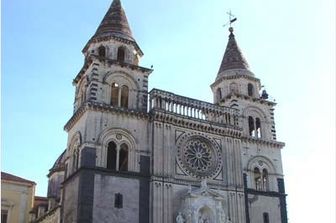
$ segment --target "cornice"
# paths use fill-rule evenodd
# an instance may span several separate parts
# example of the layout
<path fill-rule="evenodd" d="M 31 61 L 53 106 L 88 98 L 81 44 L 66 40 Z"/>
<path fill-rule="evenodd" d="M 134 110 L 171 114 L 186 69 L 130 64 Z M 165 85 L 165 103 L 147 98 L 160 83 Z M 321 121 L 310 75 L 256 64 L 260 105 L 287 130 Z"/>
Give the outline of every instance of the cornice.
<path fill-rule="evenodd" d="M 246 74 L 233 74 L 235 75 L 230 75 L 219 77 L 221 78 L 216 79 L 214 83 L 209 86 L 212 88 L 224 80 L 230 80 L 234 79 L 245 78 L 252 81 L 260 82 L 260 79 L 257 78 Z"/>
<path fill-rule="evenodd" d="M 116 114 L 121 114 L 135 117 L 139 119 L 148 119 L 149 117 L 148 113 L 136 110 L 120 108 L 121 107 L 113 107 L 113 106 L 101 103 L 91 102 L 86 102 L 75 112 L 68 122 L 64 125 L 64 130 L 68 132 L 82 116 L 86 111 L 91 111 L 110 112 Z"/>
<path fill-rule="evenodd" d="M 134 45 L 134 46 L 141 56 L 145 55 L 144 54 L 137 43 L 134 41 L 133 41 L 123 38 L 111 35 L 108 36 L 100 37 L 95 37 L 90 39 L 88 43 L 86 44 L 82 51 L 84 53 L 85 53 L 91 43 L 104 42 L 102 41 L 115 40 L 121 42 L 121 43 L 130 44 Z"/>
<path fill-rule="evenodd" d="M 258 138 L 248 137 L 241 137 L 242 142 L 249 143 L 254 143 L 256 144 L 269 146 L 274 147 L 276 148 L 281 149 L 285 146 L 285 143 L 283 142 L 268 140 Z"/>
<path fill-rule="evenodd" d="M 265 104 L 272 107 L 276 105 L 278 103 L 274 102 L 260 98 L 251 97 L 246 95 L 236 93 L 232 93 L 226 96 L 227 97 L 222 98 L 220 102 L 225 102 L 227 100 L 234 98 L 245 100 L 252 102 L 256 102 L 260 104 Z"/>
<path fill-rule="evenodd" d="M 88 58 L 78 74 L 76 76 L 74 80 L 73 79 L 73 84 L 77 84 L 78 83 L 82 76 L 89 68 L 93 63 L 93 62 L 98 60 L 100 63 L 104 63 L 104 62 L 111 66 L 111 65 L 115 65 L 120 67 L 123 68 L 128 68 L 132 70 L 136 70 L 148 75 L 149 75 L 155 70 L 139 66 L 132 64 L 127 63 L 118 61 L 119 60 L 113 60 L 101 57 L 100 57 L 97 55 L 91 54 Z M 96 63 L 95 63 L 95 64 L 99 65 Z"/>

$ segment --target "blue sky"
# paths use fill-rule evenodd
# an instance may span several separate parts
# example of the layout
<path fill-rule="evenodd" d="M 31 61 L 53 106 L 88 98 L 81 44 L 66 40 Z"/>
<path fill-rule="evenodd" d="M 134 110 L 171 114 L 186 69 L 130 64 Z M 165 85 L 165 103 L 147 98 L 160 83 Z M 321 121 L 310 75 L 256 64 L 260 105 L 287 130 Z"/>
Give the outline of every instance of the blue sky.
<path fill-rule="evenodd" d="M 227 43 L 228 30 L 222 26 L 228 19 L 226 12 L 230 10 L 239 18 L 234 26 L 236 38 L 252 70 L 278 104 L 275 113 L 278 139 L 287 143 L 283 153 L 283 160 L 286 186 L 288 194 L 288 213 L 290 222 L 335 222 L 335 135 L 335 4 L 333 0 L 298 0 L 294 1 L 244 0 L 227 1 L 219 0 L 204 1 L 178 0 L 148 0 L 140 1 L 122 0 L 135 38 L 145 54 L 140 65 L 147 67 L 153 65 L 155 70 L 151 75 L 149 80 L 150 88 L 159 88 L 187 96 L 212 102 L 212 95 L 209 85 L 214 81 Z M 32 0 L 2 0 L 1 18 L 2 22 L 1 58 L 2 140 L 1 166 L 3 170 L 37 182 L 37 195 L 46 195 L 48 170 L 61 152 L 65 149 L 67 136 L 62 127 L 71 116 L 75 90 L 71 83 L 83 64 L 84 59 L 80 51 L 95 31 L 112 0 L 56 0 Z"/>

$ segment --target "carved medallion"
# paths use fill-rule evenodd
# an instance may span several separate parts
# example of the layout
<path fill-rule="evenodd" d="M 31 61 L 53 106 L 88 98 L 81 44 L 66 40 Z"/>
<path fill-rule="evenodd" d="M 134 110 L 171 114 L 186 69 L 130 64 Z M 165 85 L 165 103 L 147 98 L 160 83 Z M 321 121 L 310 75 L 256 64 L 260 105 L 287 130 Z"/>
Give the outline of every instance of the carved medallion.
<path fill-rule="evenodd" d="M 122 135 L 118 133 L 117 135 L 116 133 L 116 137 L 119 141 L 120 140 L 122 139 Z"/>
<path fill-rule="evenodd" d="M 215 141 L 202 136 L 197 135 L 185 134 L 180 139 L 178 143 L 177 150 L 177 160 L 179 164 L 186 173 L 191 176 L 203 179 L 215 177 L 221 170 L 222 163 L 222 159 L 220 149 L 218 145 Z"/>

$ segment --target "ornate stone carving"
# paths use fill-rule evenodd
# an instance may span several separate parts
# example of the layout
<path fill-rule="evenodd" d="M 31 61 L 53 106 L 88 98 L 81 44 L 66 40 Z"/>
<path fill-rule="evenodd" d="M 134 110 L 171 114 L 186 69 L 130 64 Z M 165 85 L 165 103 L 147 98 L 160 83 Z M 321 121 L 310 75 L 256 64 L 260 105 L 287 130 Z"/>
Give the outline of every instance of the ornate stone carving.
<path fill-rule="evenodd" d="M 225 210 L 224 206 L 225 202 L 225 198 L 220 194 L 214 191 L 208 187 L 206 180 L 202 180 L 200 188 L 193 189 L 189 186 L 188 190 L 182 200 L 182 205 L 180 210 L 176 218 L 176 223 L 180 223 L 177 221 L 180 214 L 181 218 L 179 218 L 180 222 L 189 223 L 231 223 L 228 218 L 228 215 L 225 214 Z"/>
<path fill-rule="evenodd" d="M 220 148 L 217 143 L 213 140 L 197 135 L 192 135 L 189 133 L 183 135 L 180 139 L 178 143 L 177 150 L 177 160 L 179 164 L 182 168 L 187 174 L 201 179 L 212 178 L 218 174 L 221 169 L 222 163 L 222 158 Z"/>
<path fill-rule="evenodd" d="M 184 223 L 185 222 L 183 217 L 181 213 L 182 212 L 179 212 L 176 218 L 176 223 Z"/>

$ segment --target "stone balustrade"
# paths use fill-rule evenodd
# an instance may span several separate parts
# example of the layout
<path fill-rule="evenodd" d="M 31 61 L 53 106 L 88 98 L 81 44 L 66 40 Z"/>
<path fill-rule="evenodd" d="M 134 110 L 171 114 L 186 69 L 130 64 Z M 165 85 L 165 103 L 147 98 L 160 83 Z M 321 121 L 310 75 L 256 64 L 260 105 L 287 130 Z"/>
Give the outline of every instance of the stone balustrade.
<path fill-rule="evenodd" d="M 159 111 L 187 117 L 190 118 L 211 122 L 218 124 L 228 125 L 232 126 L 239 127 L 239 114 L 237 109 L 221 106 L 216 105 L 206 102 L 174 94 L 170 92 L 164 91 L 157 89 L 153 89 L 149 94 L 150 101 L 149 112 Z"/>

